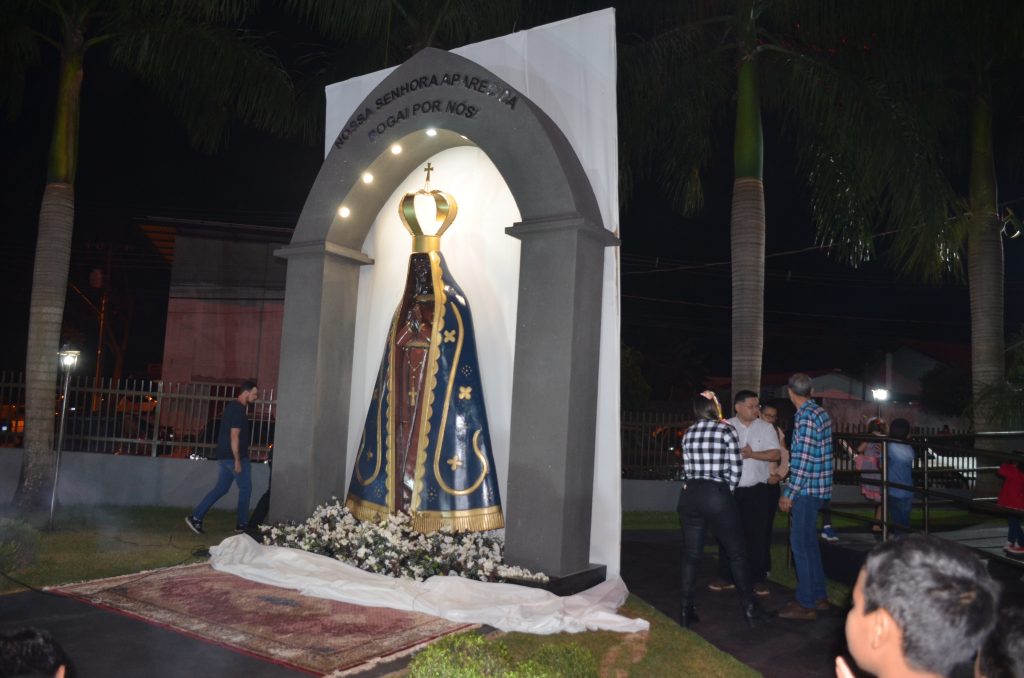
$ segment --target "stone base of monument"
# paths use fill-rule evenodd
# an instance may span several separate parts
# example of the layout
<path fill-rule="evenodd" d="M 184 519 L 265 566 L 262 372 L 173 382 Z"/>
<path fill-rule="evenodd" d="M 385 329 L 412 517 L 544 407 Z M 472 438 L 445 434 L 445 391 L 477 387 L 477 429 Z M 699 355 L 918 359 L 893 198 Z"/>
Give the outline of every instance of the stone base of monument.
<path fill-rule="evenodd" d="M 524 586 L 543 589 L 560 596 L 568 596 L 581 592 L 599 584 L 606 580 L 606 565 L 590 564 L 586 569 L 576 572 L 561 576 L 550 576 L 547 582 L 508 579 L 508 582 Z"/>

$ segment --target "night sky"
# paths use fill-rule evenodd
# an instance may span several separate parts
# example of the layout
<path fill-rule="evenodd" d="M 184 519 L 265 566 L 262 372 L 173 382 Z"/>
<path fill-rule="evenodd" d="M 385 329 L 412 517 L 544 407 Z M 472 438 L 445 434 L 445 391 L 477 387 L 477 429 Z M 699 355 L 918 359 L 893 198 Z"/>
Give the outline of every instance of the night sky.
<path fill-rule="evenodd" d="M 136 314 L 126 372 L 139 375 L 161 359 L 169 269 L 136 230 L 134 221 L 151 215 L 286 226 L 294 225 L 320 164 L 322 145 L 297 139 L 283 140 L 236 127 L 227 150 L 211 158 L 190 150 L 183 129 L 164 106 L 133 80 L 87 62 L 82 115 L 75 240 L 70 280 L 87 291 L 88 271 L 105 264 L 104 246 L 111 243 L 115 284 L 136 290 Z M 869 361 L 908 338 L 969 343 L 969 314 L 966 285 L 956 280 L 932 286 L 897 276 L 885 261 L 874 261 L 855 270 L 833 260 L 817 247 L 807 207 L 807 192 L 793 171 L 793 157 L 768 121 L 766 125 L 765 176 L 767 223 L 765 372 L 841 368 L 857 373 Z M 700 218 L 685 219 L 673 213 L 655 185 L 637 185 L 624 205 L 621 222 L 622 248 L 623 341 L 643 352 L 648 370 L 662 370 L 678 363 L 701 375 L 728 375 L 730 342 L 729 207 L 732 177 L 731 148 L 722 148 L 706 179 L 706 206 Z M 6 162 L 0 163 L 0 204 L 4 210 L 5 330 L 0 336 L 0 370 L 23 370 L 35 235 L 51 124 L 55 64 L 46 62 L 30 74 L 25 108 L 18 120 L 0 122 L 0 145 Z M 1006 331 L 1017 331 L 1024 323 L 1024 238 L 1006 242 Z M 73 294 L 68 301 L 67 323 L 89 350 L 94 350 L 96 323 Z M 1000 198 L 1024 214 L 1024 182 L 1008 180 L 1001 175 Z"/>

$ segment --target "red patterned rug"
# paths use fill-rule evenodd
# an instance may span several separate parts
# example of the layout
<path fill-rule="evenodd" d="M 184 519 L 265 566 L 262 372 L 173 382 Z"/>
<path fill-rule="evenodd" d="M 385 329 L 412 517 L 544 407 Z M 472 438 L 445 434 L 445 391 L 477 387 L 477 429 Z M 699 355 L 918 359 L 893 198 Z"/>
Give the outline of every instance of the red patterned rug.
<path fill-rule="evenodd" d="M 400 657 L 442 636 L 475 627 L 426 615 L 383 608 L 372 608 L 305 596 L 293 591 L 254 582 L 214 570 L 208 564 L 196 564 L 58 587 L 57 592 L 242 651 L 315 674 L 353 672 Z"/>

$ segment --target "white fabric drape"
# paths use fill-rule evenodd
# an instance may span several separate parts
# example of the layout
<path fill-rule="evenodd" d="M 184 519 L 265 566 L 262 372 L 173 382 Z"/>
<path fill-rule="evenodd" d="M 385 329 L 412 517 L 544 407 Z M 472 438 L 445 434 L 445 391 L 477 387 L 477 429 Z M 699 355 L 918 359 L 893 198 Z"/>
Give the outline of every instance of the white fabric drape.
<path fill-rule="evenodd" d="M 629 594 L 621 578 L 614 577 L 591 589 L 572 596 L 560 597 L 544 590 L 516 585 L 479 582 L 459 577 L 434 576 L 423 582 L 369 573 L 331 558 L 291 548 L 259 545 L 245 534 L 228 538 L 211 549 L 211 567 L 254 581 L 295 590 L 307 595 L 371 607 L 384 607 L 423 613 L 458 622 L 486 624 L 501 630 L 541 634 L 603 630 L 626 632 L 646 631 L 649 627 L 647 620 L 626 618 L 615 612 Z"/>

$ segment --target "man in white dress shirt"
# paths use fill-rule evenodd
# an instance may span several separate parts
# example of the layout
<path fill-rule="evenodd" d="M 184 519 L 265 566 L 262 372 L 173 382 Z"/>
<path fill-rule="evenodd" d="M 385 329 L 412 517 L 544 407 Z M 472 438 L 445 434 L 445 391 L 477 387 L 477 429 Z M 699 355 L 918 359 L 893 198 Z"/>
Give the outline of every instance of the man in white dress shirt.
<path fill-rule="evenodd" d="M 740 480 L 734 494 L 739 509 L 755 592 L 759 595 L 768 595 L 768 588 L 765 582 L 771 563 L 765 555 L 769 552 L 772 533 L 772 524 L 778 499 L 778 485 L 769 482 L 772 471 L 772 462 L 780 461 L 780 442 L 774 426 L 760 419 L 759 398 L 753 391 L 741 390 L 735 395 L 734 405 L 736 416 L 727 421 L 736 429 L 743 459 Z M 720 558 L 719 579 L 709 585 L 710 590 L 725 590 L 733 588 L 727 562 Z"/>

